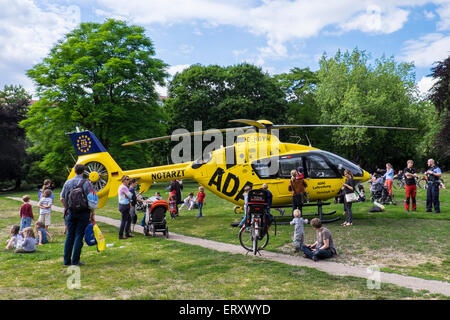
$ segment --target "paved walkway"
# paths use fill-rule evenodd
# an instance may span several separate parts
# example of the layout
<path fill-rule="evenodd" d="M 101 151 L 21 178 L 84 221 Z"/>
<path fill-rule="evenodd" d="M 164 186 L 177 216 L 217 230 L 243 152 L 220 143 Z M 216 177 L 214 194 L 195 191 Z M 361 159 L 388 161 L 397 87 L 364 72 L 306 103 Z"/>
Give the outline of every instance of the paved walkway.
<path fill-rule="evenodd" d="M 336 276 L 353 276 L 368 279 L 368 283 L 373 285 L 375 280 L 381 282 L 381 290 L 382 288 L 382 283 L 389 283 L 415 290 L 426 290 L 432 293 L 437 293 L 450 296 L 450 283 L 436 280 L 427 280 L 419 278 L 391 273 L 380 272 L 377 276 L 366 267 L 345 265 L 328 260 L 324 260 L 317 262 L 301 257 L 267 251 L 261 251 L 261 255 L 254 256 L 249 252 L 248 257 L 260 258 L 283 263 L 295 266 L 314 268 Z M 230 244 L 182 235 L 170 232 L 169 236 L 169 240 L 181 242 L 192 245 L 196 245 L 213 250 L 237 254 L 246 254 L 246 251 L 239 245 Z M 102 216 L 95 214 L 95 221 L 119 227 L 121 221 L 111 218 Z M 143 233 L 143 227 L 136 225 L 134 231 L 139 233 Z M 63 212 L 63 208 L 55 206 L 51 206 L 53 211 Z M 10 199 L 22 201 L 22 198 L 8 197 Z M 31 201 L 31 205 L 37 205 L 37 201 Z"/>

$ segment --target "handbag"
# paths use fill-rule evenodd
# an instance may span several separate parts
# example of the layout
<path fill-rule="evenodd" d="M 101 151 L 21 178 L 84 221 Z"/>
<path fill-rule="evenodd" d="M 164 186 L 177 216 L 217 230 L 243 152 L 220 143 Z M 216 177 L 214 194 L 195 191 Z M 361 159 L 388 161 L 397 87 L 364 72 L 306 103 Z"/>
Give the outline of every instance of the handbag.
<path fill-rule="evenodd" d="M 357 202 L 358 200 L 358 196 L 353 192 L 351 193 L 349 193 L 345 194 L 345 199 L 347 203 Z"/>

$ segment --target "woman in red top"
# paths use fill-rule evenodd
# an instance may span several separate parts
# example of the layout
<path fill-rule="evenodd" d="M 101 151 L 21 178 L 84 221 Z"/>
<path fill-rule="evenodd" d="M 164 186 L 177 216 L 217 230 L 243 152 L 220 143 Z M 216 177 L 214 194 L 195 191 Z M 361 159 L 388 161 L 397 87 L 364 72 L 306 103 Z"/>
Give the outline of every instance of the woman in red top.
<path fill-rule="evenodd" d="M 197 218 L 201 218 L 202 216 L 202 208 L 205 202 L 206 194 L 204 193 L 204 189 L 201 185 L 199 188 L 199 192 L 197 193 L 197 197 L 199 212 L 199 216 L 198 214 Z"/>
<path fill-rule="evenodd" d="M 23 195 L 22 199 L 24 203 L 21 205 L 20 210 L 21 224 L 20 231 L 24 230 L 23 229 L 31 226 L 31 221 L 35 219 L 34 218 L 31 204 L 29 203 L 30 199 L 31 199 L 29 195 Z"/>

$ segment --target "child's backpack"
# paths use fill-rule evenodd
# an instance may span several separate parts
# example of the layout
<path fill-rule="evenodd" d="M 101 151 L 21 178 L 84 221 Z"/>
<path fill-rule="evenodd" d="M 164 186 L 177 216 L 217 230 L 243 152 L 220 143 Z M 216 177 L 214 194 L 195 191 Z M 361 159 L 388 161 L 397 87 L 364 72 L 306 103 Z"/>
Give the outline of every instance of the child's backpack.
<path fill-rule="evenodd" d="M 88 180 L 82 179 L 75 188 L 70 191 L 68 197 L 68 207 L 71 211 L 73 213 L 77 213 L 81 212 L 86 211 L 89 209 L 87 196 L 85 194 L 83 188 L 84 183 Z"/>
<path fill-rule="evenodd" d="M 98 200 L 99 202 L 98 196 L 93 189 L 91 185 L 91 189 L 88 195 L 87 194 L 88 207 L 91 209 L 96 209 L 98 205 Z"/>
<path fill-rule="evenodd" d="M 88 246 L 92 246 L 97 244 L 97 241 L 95 237 L 94 230 L 94 225 L 91 223 L 89 223 L 85 230 L 85 241 Z"/>

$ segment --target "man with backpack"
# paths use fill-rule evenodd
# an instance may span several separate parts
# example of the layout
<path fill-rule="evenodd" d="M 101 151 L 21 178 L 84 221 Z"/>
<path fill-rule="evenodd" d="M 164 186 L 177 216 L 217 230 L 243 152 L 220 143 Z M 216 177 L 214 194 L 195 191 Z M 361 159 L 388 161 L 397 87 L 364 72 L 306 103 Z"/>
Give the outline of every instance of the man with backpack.
<path fill-rule="evenodd" d="M 64 207 L 64 213 L 67 224 L 67 232 L 64 250 L 64 266 L 75 265 L 84 265 L 80 260 L 81 250 L 83 246 L 83 240 L 86 228 L 90 221 L 94 219 L 94 210 L 89 208 L 87 197 L 92 190 L 92 186 L 89 180 L 82 178 L 86 167 L 82 164 L 77 164 L 74 169 L 76 176 L 73 178 L 66 181 L 60 195 L 60 199 Z"/>

